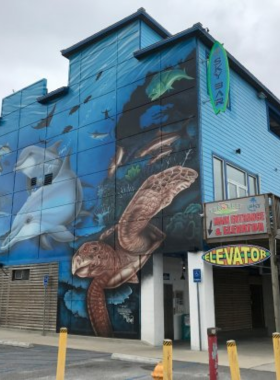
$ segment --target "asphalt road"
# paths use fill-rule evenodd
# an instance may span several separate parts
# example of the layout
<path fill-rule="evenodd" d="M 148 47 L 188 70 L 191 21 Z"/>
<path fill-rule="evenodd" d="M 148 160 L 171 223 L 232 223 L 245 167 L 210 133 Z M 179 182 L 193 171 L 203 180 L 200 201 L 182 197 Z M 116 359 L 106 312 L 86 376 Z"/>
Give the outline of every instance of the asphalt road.
<path fill-rule="evenodd" d="M 154 369 L 154 365 L 121 361 L 111 359 L 111 355 L 105 353 L 67 349 L 67 362 L 65 380 L 152 380 L 151 373 Z M 44 380 L 55 380 L 56 371 L 57 347 L 37 346 L 28 349 L 8 346 L 0 346 L 0 380 L 29 380 L 33 379 Z M 208 379 L 208 370 L 207 366 L 193 363 L 177 362 L 173 362 L 173 380 L 189 380 Z M 243 370 L 241 373 L 242 380 L 275 380 L 275 374 L 270 372 L 266 372 L 251 370 Z M 230 380 L 230 376 L 229 369 L 225 367 L 219 367 L 219 380 Z"/>

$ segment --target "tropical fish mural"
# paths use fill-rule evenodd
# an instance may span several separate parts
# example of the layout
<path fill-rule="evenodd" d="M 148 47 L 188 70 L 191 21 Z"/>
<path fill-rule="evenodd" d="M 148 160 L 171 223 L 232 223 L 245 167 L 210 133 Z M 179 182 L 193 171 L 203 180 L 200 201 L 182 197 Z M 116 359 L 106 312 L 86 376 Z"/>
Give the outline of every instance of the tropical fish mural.
<path fill-rule="evenodd" d="M 153 101 L 159 98 L 167 92 L 169 92 L 173 89 L 173 85 L 176 81 L 187 80 L 193 80 L 195 79 L 186 74 L 186 70 L 176 69 L 171 69 L 157 74 L 152 78 L 151 82 L 147 88 L 146 92 L 151 101 Z"/>
<path fill-rule="evenodd" d="M 173 53 L 161 63 L 162 71 L 158 72 L 151 66 L 139 66 L 138 78 L 128 75 L 118 76 L 119 89 L 116 88 L 116 72 L 110 67 L 100 67 L 87 78 L 90 61 L 80 74 L 81 80 L 73 83 L 68 93 L 43 104 L 35 102 L 23 108 L 19 130 L 0 136 L 0 252 L 3 262 L 36 262 L 59 261 L 59 290 L 57 327 L 67 326 L 70 332 L 101 336 L 140 338 L 140 285 L 143 280 L 142 269 L 153 254 L 159 253 L 175 255 L 201 244 L 201 207 L 198 144 L 196 76 L 194 44 L 186 48 L 182 59 L 182 50 L 178 50 L 178 59 Z M 119 40 L 117 49 L 128 49 L 122 45 Z M 105 61 L 111 61 L 109 55 Z"/>

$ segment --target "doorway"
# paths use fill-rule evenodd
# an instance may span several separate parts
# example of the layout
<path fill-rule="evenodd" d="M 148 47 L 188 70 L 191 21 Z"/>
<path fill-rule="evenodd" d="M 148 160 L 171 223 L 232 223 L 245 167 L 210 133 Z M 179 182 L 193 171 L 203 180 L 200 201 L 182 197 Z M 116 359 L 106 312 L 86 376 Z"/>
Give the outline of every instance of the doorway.
<path fill-rule="evenodd" d="M 250 286 L 251 300 L 252 322 L 252 327 L 258 329 L 263 328 L 265 327 L 264 314 L 263 309 L 264 311 L 263 302 L 263 292 L 262 285 L 256 284 L 251 284 Z"/>

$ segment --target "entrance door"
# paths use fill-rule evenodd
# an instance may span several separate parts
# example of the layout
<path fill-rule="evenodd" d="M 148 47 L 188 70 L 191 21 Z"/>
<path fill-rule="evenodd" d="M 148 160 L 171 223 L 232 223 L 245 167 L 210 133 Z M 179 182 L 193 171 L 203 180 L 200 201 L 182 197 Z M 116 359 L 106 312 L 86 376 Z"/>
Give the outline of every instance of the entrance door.
<path fill-rule="evenodd" d="M 169 284 L 164 284 L 164 338 L 173 340 L 174 336 L 173 317 L 173 286 Z"/>
<path fill-rule="evenodd" d="M 262 285 L 253 284 L 251 285 L 250 286 L 251 296 L 251 300 L 252 320 L 252 327 L 255 328 L 264 328 L 265 326 L 264 318 L 263 305 L 263 296 Z"/>

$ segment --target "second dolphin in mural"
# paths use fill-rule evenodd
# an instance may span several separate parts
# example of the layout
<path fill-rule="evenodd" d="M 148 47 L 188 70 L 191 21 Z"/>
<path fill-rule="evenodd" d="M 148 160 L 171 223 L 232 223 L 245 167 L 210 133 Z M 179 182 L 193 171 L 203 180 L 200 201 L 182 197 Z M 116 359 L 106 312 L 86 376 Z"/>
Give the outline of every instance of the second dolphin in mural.
<path fill-rule="evenodd" d="M 126 208 L 121 217 L 118 224 L 102 234 L 99 241 L 92 241 L 83 244 L 75 254 L 72 261 L 72 274 L 82 278 L 93 278 L 87 292 L 87 305 L 89 317 L 94 331 L 97 336 L 113 336 L 113 331 L 106 304 L 104 289 L 110 289 L 118 287 L 126 282 L 138 283 L 137 273 L 144 265 L 150 256 L 161 244 L 165 238 L 165 234 L 149 221 L 158 213 L 172 203 L 173 199 L 182 191 L 190 187 L 198 177 L 198 173 L 192 169 L 180 166 L 174 166 L 151 176 L 144 181 Z"/>
<path fill-rule="evenodd" d="M 67 242 L 75 240 L 74 235 L 66 228 L 81 212 L 81 206 L 83 198 L 81 184 L 75 173 L 71 170 L 70 163 L 70 158 L 68 155 L 64 160 L 60 168 L 58 173 L 51 184 L 46 186 L 41 187 L 30 195 L 21 209 L 17 214 L 13 222 L 10 233 L 3 242 L 1 249 L 6 250 L 10 248 L 18 242 L 40 236 L 41 242 L 42 249 L 50 249 L 51 247 L 48 237 L 60 242 Z"/>

